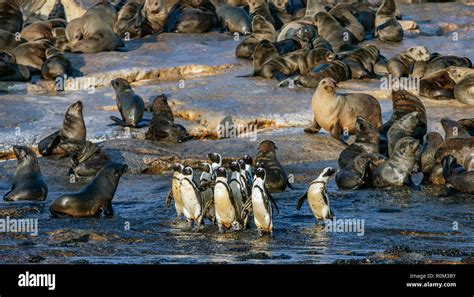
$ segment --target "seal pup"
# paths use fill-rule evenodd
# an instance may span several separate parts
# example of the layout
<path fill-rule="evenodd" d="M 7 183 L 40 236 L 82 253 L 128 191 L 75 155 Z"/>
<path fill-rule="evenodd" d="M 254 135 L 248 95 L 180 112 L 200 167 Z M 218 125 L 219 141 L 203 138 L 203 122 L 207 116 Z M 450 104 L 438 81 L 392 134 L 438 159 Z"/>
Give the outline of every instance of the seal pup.
<path fill-rule="evenodd" d="M 325 129 L 336 139 L 343 141 L 342 134 L 351 135 L 356 133 L 355 125 L 357 116 L 363 117 L 376 128 L 382 126 L 381 112 L 381 108 L 377 99 L 370 95 L 361 93 L 345 94 L 338 93 L 336 90 L 336 82 L 330 78 L 326 78 L 321 80 L 313 96 L 311 105 L 314 116 L 313 126 L 304 130 L 307 133 L 318 133 L 321 128 Z"/>
<path fill-rule="evenodd" d="M 152 105 L 152 109 L 153 115 L 150 126 L 147 131 L 145 135 L 145 139 L 151 140 L 166 141 L 178 142 L 179 143 L 192 139 L 192 136 L 188 135 L 188 134 L 184 126 L 174 123 L 174 116 L 170 107 L 168 103 L 167 98 L 163 93 L 155 98 Z"/>
<path fill-rule="evenodd" d="M 396 15 L 396 5 L 395 0 L 383 0 L 382 4 L 378 9 L 375 16 L 375 37 L 381 41 L 400 42 L 403 38 L 403 28 L 397 20 Z"/>
<path fill-rule="evenodd" d="M 344 62 L 350 69 L 351 77 L 354 79 L 371 78 L 375 78 L 374 67 L 379 58 L 380 52 L 378 48 L 374 45 L 367 45 L 348 53 L 347 55 L 342 53 L 337 56 L 343 56 L 342 62 Z"/>
<path fill-rule="evenodd" d="M 265 186 L 266 172 L 264 168 L 258 168 L 255 172 L 255 181 L 253 182 L 251 199 L 248 200 L 245 204 L 242 213 L 242 218 L 245 222 L 251 207 L 254 218 L 254 222 L 257 228 L 259 235 L 262 236 L 266 233 L 273 234 L 273 211 L 274 207 L 279 213 L 278 207 L 274 199 Z"/>
<path fill-rule="evenodd" d="M 414 186 L 411 176 L 412 171 L 415 165 L 415 155 L 419 145 L 419 141 L 411 137 L 403 137 L 396 144 L 393 152 L 387 161 L 376 167 L 373 178 L 373 185 L 378 188 L 381 188 L 393 186 L 404 186 L 402 185 Z"/>
<path fill-rule="evenodd" d="M 275 25 L 275 21 L 271 13 L 268 5 L 266 1 L 264 0 L 247 0 L 248 6 L 249 6 L 249 10 L 250 18 L 253 19 L 256 15 L 260 15 L 262 16 L 275 27 L 276 30 L 281 29 Z"/>
<path fill-rule="evenodd" d="M 16 35 L 15 34 L 5 30 L 1 29 L 0 30 L 0 50 L 5 51 L 9 53 L 12 53 L 15 48 L 19 45 L 26 42 L 28 41 L 26 40 L 20 36 L 20 38 Z"/>
<path fill-rule="evenodd" d="M 128 1 L 119 11 L 117 16 L 117 20 L 113 28 L 114 32 L 118 34 L 122 38 L 130 38 L 130 39 L 142 36 L 142 24 L 143 20 L 142 16 L 141 11 L 144 5 L 144 1 L 137 0 L 133 1 Z"/>
<path fill-rule="evenodd" d="M 447 118 L 443 118 L 442 120 L 441 118 L 441 123 L 445 132 L 445 135 L 444 139 L 455 138 L 470 138 L 471 136 L 467 130 L 458 122 Z"/>
<path fill-rule="evenodd" d="M 446 181 L 445 186 L 446 190 L 448 194 L 455 191 L 460 192 L 474 194 L 474 171 L 466 171 L 462 165 L 458 164 L 456 158 L 451 155 L 448 155 L 443 158 L 442 162 L 443 168 L 443 175 Z"/>
<path fill-rule="evenodd" d="M 148 125 L 149 120 L 146 120 L 147 124 L 139 122 L 145 122 L 143 118 L 145 106 L 142 98 L 134 92 L 127 80 L 120 78 L 118 78 L 111 81 L 111 84 L 116 94 L 116 99 L 117 107 L 121 115 L 122 119 L 120 119 L 114 116 L 110 116 L 110 119 L 116 123 L 112 125 L 120 125 L 124 127 L 128 126 L 129 127 L 140 128 Z"/>
<path fill-rule="evenodd" d="M 184 177 L 183 172 L 184 166 L 179 163 L 175 163 L 172 167 L 173 170 L 172 183 L 171 189 L 166 198 L 166 205 L 168 208 L 171 203 L 171 200 L 174 200 L 174 204 L 177 215 L 177 220 L 181 219 L 182 215 L 184 214 L 183 209 L 183 204 L 182 200 L 180 196 L 181 192 L 180 188 L 181 186 L 181 181 Z"/>
<path fill-rule="evenodd" d="M 307 200 L 315 218 L 319 221 L 320 220 L 325 221 L 329 219 L 332 219 L 334 215 L 330 207 L 327 191 L 327 183 L 329 178 L 337 171 L 330 167 L 326 167 L 318 177 L 318 178 L 311 182 L 309 186 L 307 191 L 299 198 L 296 205 L 296 209 L 299 211 L 305 200 Z"/>
<path fill-rule="evenodd" d="M 204 210 L 204 217 L 211 221 L 211 222 L 215 223 L 216 218 L 215 217 L 215 210 L 213 200 L 213 170 L 211 164 L 207 163 L 202 163 L 202 172 L 200 178 L 199 186 L 199 190 L 201 191 L 205 207 Z"/>
<path fill-rule="evenodd" d="M 93 181 L 79 192 L 75 193 L 62 195 L 53 202 L 50 208 L 50 211 L 53 217 L 75 217 L 73 218 L 100 216 L 102 210 L 106 217 L 112 217 L 113 215 L 112 200 L 115 194 L 121 176 L 127 171 L 128 167 L 126 164 L 114 163 L 110 163 L 99 171 Z"/>
<path fill-rule="evenodd" d="M 73 176 L 77 178 L 81 178 L 90 176 L 94 176 L 107 164 L 109 160 L 106 154 L 101 151 L 101 146 L 95 143 L 88 141 L 86 141 L 81 144 L 78 144 L 76 150 L 70 153 L 71 167 L 68 172 L 68 176 L 75 175 Z"/>
<path fill-rule="evenodd" d="M 352 5 L 348 3 L 339 3 L 332 8 L 328 13 L 337 19 L 336 20 L 340 23 L 347 29 L 351 36 L 351 40 L 359 42 L 363 41 L 365 37 L 365 31 L 366 31 L 364 27 L 358 20 L 354 15 L 356 11 Z"/>
<path fill-rule="evenodd" d="M 39 142 L 38 147 L 39 152 L 44 156 L 49 156 L 55 154 L 63 154 L 71 152 L 68 147 L 68 144 L 75 144 L 80 145 L 86 140 L 86 129 L 83 114 L 83 105 L 81 101 L 78 101 L 69 106 L 65 114 L 65 115 L 62 127 L 57 131 L 43 139 Z"/>
<path fill-rule="evenodd" d="M 289 189 L 294 189 L 289 181 L 286 173 L 276 156 L 276 150 L 278 149 L 273 141 L 269 140 L 264 140 L 259 144 L 258 151 L 255 162 L 263 164 L 266 174 L 265 184 L 270 192 L 284 191 L 288 185 Z"/>
<path fill-rule="evenodd" d="M 232 191 L 229 186 L 227 182 L 227 172 L 224 167 L 220 167 L 216 169 L 216 180 L 213 195 L 216 218 L 219 230 L 219 233 L 223 233 L 225 229 L 241 230 L 243 226 L 242 227 L 242 223 L 240 209 L 237 203 L 232 195 Z"/>
<path fill-rule="evenodd" d="M 141 26 L 142 30 L 143 36 L 164 31 L 166 24 L 168 16 L 173 7 L 179 0 L 145 0 L 143 8 L 141 10 L 143 21 Z"/>
<path fill-rule="evenodd" d="M 391 156 L 394 150 L 395 146 L 399 139 L 409 136 L 419 140 L 424 138 L 424 134 L 415 136 L 415 132 L 419 125 L 421 125 L 423 120 L 422 115 L 416 111 L 405 115 L 394 123 L 389 129 L 387 133 L 388 152 L 388 156 Z"/>
<path fill-rule="evenodd" d="M 320 65 L 317 67 L 315 67 L 310 71 L 302 75 L 297 75 L 286 79 L 280 82 L 278 86 L 283 87 L 289 86 L 291 82 L 295 86 L 300 87 L 313 88 L 317 88 L 319 84 L 323 79 L 328 78 L 333 79 L 336 83 L 350 79 L 352 74 L 349 66 L 342 61 L 336 60 L 329 63 Z"/>
<path fill-rule="evenodd" d="M 58 77 L 71 76 L 73 70 L 71 61 L 66 58 L 62 52 L 58 49 L 54 47 L 49 47 L 45 52 L 46 59 L 43 64 L 41 68 L 41 74 L 44 79 L 49 80 L 53 80 Z"/>
<path fill-rule="evenodd" d="M 314 24 L 318 30 L 318 35 L 322 37 L 328 41 L 331 45 L 335 53 L 346 50 L 350 50 L 354 48 L 351 46 L 352 40 L 350 32 L 339 23 L 333 16 L 326 12 L 322 11 L 316 14 L 314 18 Z"/>
<path fill-rule="evenodd" d="M 21 201 L 26 200 L 43 201 L 47 198 L 48 188 L 41 173 L 41 172 L 36 155 L 31 149 L 25 146 L 13 146 L 13 150 L 18 161 L 18 164 L 15 173 L 11 190 L 2 197 L 6 201 Z"/>
<path fill-rule="evenodd" d="M 203 221 L 204 213 L 204 201 L 202 195 L 193 179 L 193 168 L 187 166 L 182 169 L 182 174 L 183 176 L 180 183 L 180 196 L 183 206 L 183 212 L 191 229 L 194 221 L 196 224 L 196 231 L 199 231 L 201 225 Z"/>
<path fill-rule="evenodd" d="M 389 74 L 396 78 L 401 77 L 408 77 L 412 72 L 415 62 L 420 61 L 424 62 L 429 61 L 431 55 L 429 50 L 423 46 L 414 46 L 416 47 L 411 47 L 397 54 L 388 61 L 387 68 Z"/>
<path fill-rule="evenodd" d="M 253 18 L 252 23 L 252 31 L 251 35 L 240 43 L 236 48 L 235 53 L 236 57 L 246 59 L 251 59 L 253 55 L 255 48 L 260 41 L 265 40 L 269 41 L 274 42 L 276 38 L 276 34 L 275 29 L 271 23 L 266 20 L 263 16 L 258 15 Z"/>
<path fill-rule="evenodd" d="M 209 0 L 201 0 L 197 1 L 180 1 L 176 3 L 168 14 L 165 29 L 166 32 L 188 33 L 202 33 L 209 32 L 212 28 L 216 26 L 218 22 L 214 6 Z"/>

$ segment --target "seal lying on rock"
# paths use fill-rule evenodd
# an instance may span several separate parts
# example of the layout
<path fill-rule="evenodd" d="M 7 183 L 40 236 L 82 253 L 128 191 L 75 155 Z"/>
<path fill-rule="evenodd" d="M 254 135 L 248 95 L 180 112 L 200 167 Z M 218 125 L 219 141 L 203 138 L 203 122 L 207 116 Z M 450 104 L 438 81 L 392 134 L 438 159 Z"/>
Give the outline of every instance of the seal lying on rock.
<path fill-rule="evenodd" d="M 133 1 L 128 1 L 122 8 L 118 13 L 117 20 L 113 28 L 116 33 L 122 38 L 134 38 L 142 36 L 142 24 L 143 20 L 141 12 L 144 4 L 144 0 L 135 0 Z"/>
<path fill-rule="evenodd" d="M 443 171 L 443 175 L 446 181 L 446 188 L 448 193 L 455 191 L 474 194 L 474 171 L 466 171 L 464 167 L 457 163 L 456 158 L 451 155 L 448 155 L 442 159 Z"/>
<path fill-rule="evenodd" d="M 105 216 L 109 217 L 113 216 L 112 200 L 115 194 L 120 178 L 126 171 L 128 166 L 124 164 L 114 163 L 110 163 L 101 169 L 92 182 L 79 192 L 70 194 L 66 194 L 56 199 L 52 204 L 50 208 L 50 211 L 53 217 L 75 217 L 75 218 L 99 216 L 103 210 Z"/>
<path fill-rule="evenodd" d="M 292 185 L 289 182 L 286 173 L 276 156 L 276 150 L 277 148 L 274 142 L 270 140 L 264 140 L 259 144 L 257 158 L 256 156 L 255 162 L 261 164 L 265 168 L 266 174 L 265 186 L 267 187 L 270 192 L 283 191 L 285 190 L 287 186 L 291 189 L 293 189 Z"/>
<path fill-rule="evenodd" d="M 263 16 L 258 15 L 253 18 L 252 23 L 252 34 L 238 45 L 235 51 L 236 57 L 246 59 L 251 59 L 256 46 L 259 42 L 263 40 L 267 40 L 271 42 L 274 42 L 276 38 L 276 34 L 275 29 L 271 23 L 266 20 Z"/>
<path fill-rule="evenodd" d="M 381 108 L 377 99 L 370 95 L 361 93 L 341 94 L 336 91 L 336 82 L 330 78 L 324 78 L 320 83 L 313 96 L 311 105 L 314 117 L 313 126 L 304 130 L 308 133 L 317 133 L 322 128 L 329 132 L 335 138 L 342 141 L 342 135 L 353 135 L 356 131 L 355 125 L 357 116 L 363 117 L 376 128 L 382 126 L 381 112 Z"/>
<path fill-rule="evenodd" d="M 69 176 L 73 175 L 79 178 L 91 176 L 95 176 L 99 170 L 103 168 L 108 162 L 108 157 L 101 151 L 101 147 L 97 144 L 89 141 L 85 141 L 82 145 L 78 145 L 76 151 L 72 152 L 70 156 L 72 165 L 68 173 Z"/>
<path fill-rule="evenodd" d="M 138 95 L 134 92 L 127 80 L 120 78 L 118 78 L 111 81 L 111 84 L 115 91 L 116 95 L 116 99 L 117 107 L 120 113 L 122 118 L 120 119 L 114 116 L 109 117 L 118 125 L 127 126 L 137 128 L 143 127 L 147 125 L 149 120 L 146 120 L 147 124 L 143 123 L 145 121 L 143 118 L 145 107 L 143 99 Z"/>
<path fill-rule="evenodd" d="M 450 77 L 456 84 L 453 92 L 456 99 L 462 103 L 470 105 L 474 105 L 474 70 L 473 68 L 451 66 L 446 69 Z"/>
<path fill-rule="evenodd" d="M 191 139 L 191 137 L 187 134 L 186 130 L 182 125 L 174 123 L 174 117 L 171 109 L 168 104 L 167 97 L 164 94 L 157 96 L 153 102 L 152 108 L 153 116 L 150 126 L 146 134 L 145 138 L 149 140 L 167 141 L 178 142 L 183 142 Z"/>
<path fill-rule="evenodd" d="M 413 67 L 415 62 L 420 61 L 429 61 L 430 57 L 430 52 L 426 47 L 422 46 L 415 46 L 401 52 L 397 54 L 388 61 L 387 68 L 388 72 L 394 77 L 408 77 L 412 72 Z"/>
<path fill-rule="evenodd" d="M 388 151 L 388 156 L 392 156 L 395 146 L 399 139 L 409 136 L 419 140 L 421 144 L 420 139 L 423 139 L 426 132 L 426 120 L 420 112 L 415 111 L 407 114 L 402 117 L 394 123 L 390 128 L 387 133 Z"/>
<path fill-rule="evenodd" d="M 231 32 L 237 32 L 246 35 L 250 34 L 252 29 L 251 26 L 251 19 L 248 13 L 243 9 L 239 7 L 236 7 L 225 4 L 222 4 L 217 7 L 216 12 L 220 23 L 223 30 L 227 30 Z"/>
<path fill-rule="evenodd" d="M 443 69 L 435 72 L 424 77 L 420 81 L 420 95 L 432 99 L 454 99 L 454 88 L 456 85 L 455 81 L 451 78 L 447 70 Z"/>
<path fill-rule="evenodd" d="M 14 56 L 4 51 L 0 51 L 0 81 L 27 81 L 31 78 L 29 68 L 22 65 L 18 65 Z"/>
<path fill-rule="evenodd" d="M 51 40 L 43 39 L 33 41 L 21 44 L 13 50 L 13 55 L 15 56 L 17 64 L 25 66 L 29 68 L 30 72 L 40 72 L 43 64 L 46 59 L 45 50 L 52 46 Z"/>
<path fill-rule="evenodd" d="M 46 49 L 45 53 L 46 59 L 41 68 L 41 74 L 44 79 L 49 80 L 53 80 L 58 77 L 64 77 L 64 75 L 71 76 L 73 69 L 70 60 L 66 58 L 62 52 L 58 49 L 54 47 L 49 47 L 51 48 Z"/>
<path fill-rule="evenodd" d="M 12 188 L 9 192 L 4 195 L 4 200 L 9 201 L 34 200 L 39 201 L 43 201 L 47 198 L 48 188 L 42 176 L 36 155 L 30 148 L 23 146 L 13 146 L 14 152 L 18 161 L 18 165 L 14 177 Z"/>
<path fill-rule="evenodd" d="M 457 138 L 470 138 L 471 136 L 469 133 L 462 124 L 456 121 L 447 118 L 443 118 L 442 120 L 441 118 L 441 123 L 445 132 L 445 136 L 444 139 Z"/>
<path fill-rule="evenodd" d="M 297 75 L 293 77 L 288 78 L 279 83 L 278 87 L 293 86 L 312 88 L 317 88 L 319 84 L 323 79 L 328 78 L 333 79 L 336 83 L 347 80 L 351 78 L 351 74 L 350 67 L 342 61 L 336 60 L 326 64 L 324 64 L 314 68 L 310 71 L 302 75 Z"/>
<path fill-rule="evenodd" d="M 380 40 L 383 41 L 400 42 L 403 38 L 403 29 L 399 22 L 397 21 L 396 16 L 396 7 L 395 0 L 384 0 L 379 8 L 376 13 L 375 24 L 375 37 Z"/>

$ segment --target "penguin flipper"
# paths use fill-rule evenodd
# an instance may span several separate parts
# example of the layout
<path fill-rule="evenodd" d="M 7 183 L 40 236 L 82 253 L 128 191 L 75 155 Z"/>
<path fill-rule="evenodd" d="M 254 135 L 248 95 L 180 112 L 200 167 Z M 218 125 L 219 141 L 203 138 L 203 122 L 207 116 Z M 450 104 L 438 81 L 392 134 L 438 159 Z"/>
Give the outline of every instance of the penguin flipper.
<path fill-rule="evenodd" d="M 166 206 L 169 207 L 171 203 L 172 198 L 173 199 L 172 193 L 171 189 L 166 198 Z"/>
<path fill-rule="evenodd" d="M 273 206 L 277 211 L 277 213 L 280 213 L 279 210 L 278 206 L 275 201 L 273 197 L 268 190 L 266 186 L 264 186 L 265 195 L 267 196 Z"/>
<path fill-rule="evenodd" d="M 241 218 L 244 222 L 246 221 L 248 216 L 250 212 L 250 208 L 252 207 L 252 199 L 248 199 L 244 204 L 242 208 L 241 217 Z"/>
<path fill-rule="evenodd" d="M 301 196 L 298 200 L 296 205 L 296 209 L 299 210 L 300 210 L 301 206 L 303 205 L 304 201 L 308 199 L 308 192 L 305 192 L 304 195 Z"/>

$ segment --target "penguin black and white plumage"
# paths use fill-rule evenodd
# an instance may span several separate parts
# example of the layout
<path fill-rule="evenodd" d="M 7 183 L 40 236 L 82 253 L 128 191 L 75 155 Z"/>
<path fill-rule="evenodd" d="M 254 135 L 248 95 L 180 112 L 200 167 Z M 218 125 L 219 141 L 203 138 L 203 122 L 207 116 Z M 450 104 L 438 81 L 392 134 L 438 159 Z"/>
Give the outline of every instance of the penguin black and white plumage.
<path fill-rule="evenodd" d="M 220 233 L 224 233 L 224 229 L 242 230 L 242 225 L 240 211 L 237 204 L 232 195 L 232 192 L 227 182 L 227 172 L 225 168 L 219 167 L 216 171 L 216 182 L 214 187 L 214 191 L 213 195 L 216 218 Z"/>
<path fill-rule="evenodd" d="M 212 180 L 215 181 L 216 177 L 215 175 L 218 168 L 222 166 L 222 158 L 220 154 L 213 152 L 215 153 L 210 153 L 209 152 L 208 157 L 211 161 L 212 170 L 213 170 Z"/>
<path fill-rule="evenodd" d="M 242 217 L 244 221 L 245 221 L 251 209 L 253 212 L 254 222 L 258 230 L 260 236 L 266 233 L 273 234 L 273 207 L 279 212 L 278 207 L 275 202 L 273 198 L 269 192 L 266 188 L 265 184 L 266 172 L 264 168 L 257 168 L 255 172 L 255 179 L 253 183 L 251 199 L 248 200 L 244 205 L 242 213 Z"/>
<path fill-rule="evenodd" d="M 212 178 L 213 172 L 211 164 L 207 163 L 202 163 L 203 170 L 200 177 L 199 190 L 201 191 L 205 207 L 204 212 L 204 217 L 211 221 L 211 222 L 215 222 L 215 210 L 213 200 L 213 195 Z"/>
<path fill-rule="evenodd" d="M 305 200 L 307 200 L 314 215 L 317 220 L 323 220 L 332 219 L 333 213 L 330 208 L 329 201 L 326 190 L 328 180 L 336 171 L 330 167 L 326 167 L 318 177 L 318 178 L 311 182 L 306 193 L 297 201 L 296 209 L 300 210 L 301 207 Z"/>
<path fill-rule="evenodd" d="M 237 205 L 239 212 L 241 212 L 243 205 L 247 199 L 247 191 L 245 183 L 242 178 L 241 173 L 241 167 L 238 161 L 233 161 L 230 166 L 231 172 L 230 179 L 228 183 L 232 193 L 233 198 Z"/>
<path fill-rule="evenodd" d="M 247 178 L 247 182 L 250 189 L 252 188 L 253 184 L 254 175 L 253 166 L 253 159 L 250 155 L 246 154 L 245 156 L 244 154 L 243 160 L 245 165 L 245 169 Z"/>
<path fill-rule="evenodd" d="M 183 177 L 180 183 L 180 197 L 182 201 L 183 205 L 183 212 L 187 220 L 191 227 L 194 221 L 196 224 L 196 231 L 199 230 L 202 223 L 204 212 L 204 204 L 203 200 L 202 195 L 193 179 L 193 168 L 187 166 L 182 169 Z"/>
<path fill-rule="evenodd" d="M 180 194 L 181 181 L 183 177 L 183 170 L 184 166 L 183 165 L 179 163 L 175 163 L 172 167 L 173 169 L 172 186 L 170 191 L 166 199 L 166 206 L 169 206 L 171 204 L 171 200 L 174 200 L 175 207 L 177 214 L 177 218 L 180 219 L 183 214 L 183 205 Z"/>
<path fill-rule="evenodd" d="M 245 169 L 245 164 L 243 160 L 243 159 L 238 160 L 238 161 L 240 168 L 240 178 L 242 185 L 245 190 L 246 194 L 246 197 L 250 197 L 251 193 L 252 182 L 251 181 L 249 186 L 249 182 L 248 177 L 246 170 Z"/>

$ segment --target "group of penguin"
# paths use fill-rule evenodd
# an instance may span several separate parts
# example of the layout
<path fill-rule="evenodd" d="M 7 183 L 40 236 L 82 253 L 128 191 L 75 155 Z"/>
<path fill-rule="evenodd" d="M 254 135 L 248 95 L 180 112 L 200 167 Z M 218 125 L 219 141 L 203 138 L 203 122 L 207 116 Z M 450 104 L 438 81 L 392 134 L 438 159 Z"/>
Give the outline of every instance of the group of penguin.
<path fill-rule="evenodd" d="M 173 164 L 173 173 L 171 189 L 165 201 L 168 207 L 173 199 L 178 221 L 184 215 L 190 227 L 194 224 L 195 230 L 199 231 L 205 219 L 217 224 L 219 233 L 223 233 L 228 230 L 237 231 L 243 230 L 249 227 L 249 214 L 253 214 L 254 222 L 259 235 L 273 234 L 273 214 L 275 210 L 279 213 L 279 208 L 265 184 L 267 174 L 264 163 L 256 162 L 254 169 L 252 156 L 246 154 L 242 159 L 233 162 L 229 165 L 230 175 L 227 170 L 222 164 L 222 156 L 218 153 L 208 153 L 209 162 L 201 163 L 202 172 L 198 184 L 194 179 L 194 170 L 189 166 L 178 163 Z M 333 213 L 330 208 L 326 190 L 326 185 L 329 179 L 336 171 L 330 167 L 326 167 L 322 172 L 319 177 L 310 184 L 308 190 L 297 202 L 298 211 L 306 199 L 308 198 L 310 207 L 317 220 L 333 219 Z"/>

